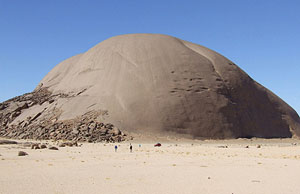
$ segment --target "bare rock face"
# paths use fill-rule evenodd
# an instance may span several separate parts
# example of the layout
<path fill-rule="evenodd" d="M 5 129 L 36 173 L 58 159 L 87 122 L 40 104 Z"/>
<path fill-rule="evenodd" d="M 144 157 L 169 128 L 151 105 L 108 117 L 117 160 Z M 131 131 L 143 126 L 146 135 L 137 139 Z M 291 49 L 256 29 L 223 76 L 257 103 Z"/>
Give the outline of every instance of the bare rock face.
<path fill-rule="evenodd" d="M 0 104 L 0 121 L 1 125 L 0 136 L 41 139 L 62 139 L 93 142 L 98 141 L 121 141 L 125 139 L 125 135 L 122 131 L 145 133 L 168 133 L 188 134 L 196 138 L 221 138 L 260 137 L 267 138 L 300 136 L 300 119 L 296 112 L 277 96 L 256 82 L 232 62 L 221 55 L 205 47 L 175 38 L 170 36 L 154 34 L 131 34 L 110 38 L 100 43 L 86 52 L 67 59 L 52 69 L 42 80 L 34 92 L 18 97 Z"/>

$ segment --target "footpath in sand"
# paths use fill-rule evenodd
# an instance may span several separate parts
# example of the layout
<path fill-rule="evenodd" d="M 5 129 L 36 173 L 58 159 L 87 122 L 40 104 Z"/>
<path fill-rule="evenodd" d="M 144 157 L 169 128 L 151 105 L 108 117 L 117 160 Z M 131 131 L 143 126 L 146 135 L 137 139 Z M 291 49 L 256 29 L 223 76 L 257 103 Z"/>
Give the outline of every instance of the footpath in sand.
<path fill-rule="evenodd" d="M 63 147 L 58 150 L 34 150 L 18 145 L 0 145 L 0 193 L 29 194 L 52 193 L 63 194 L 74 193 L 139 194 L 172 194 L 176 193 L 185 194 L 195 193 L 236 194 L 291 194 L 300 193 L 300 141 L 291 140 L 270 140 L 256 141 L 244 140 L 218 141 L 199 141 L 183 143 L 162 143 L 162 147 L 153 147 L 154 143 L 143 143 L 140 148 L 138 143 L 133 143 L 133 153 L 129 153 L 129 143 L 125 142 L 120 144 L 86 143 L 79 147 Z M 28 156 L 17 156 L 20 150 L 27 152 Z M 114 151 L 115 144 L 119 146 L 118 151 Z M 258 143 L 262 148 L 257 148 Z"/>

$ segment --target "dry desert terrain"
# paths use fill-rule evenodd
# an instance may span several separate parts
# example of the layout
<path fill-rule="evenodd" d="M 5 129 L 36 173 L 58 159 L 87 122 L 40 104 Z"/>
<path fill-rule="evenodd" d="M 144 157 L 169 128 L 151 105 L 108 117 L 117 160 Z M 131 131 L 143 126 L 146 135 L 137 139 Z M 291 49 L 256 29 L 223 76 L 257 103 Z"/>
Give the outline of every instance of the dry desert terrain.
<path fill-rule="evenodd" d="M 300 193 L 300 141 L 293 139 L 278 139 L 268 140 L 258 139 L 250 140 L 238 139 L 240 140 L 200 141 L 170 141 L 162 142 L 162 147 L 154 147 L 155 141 L 142 142 L 132 141 L 133 153 L 129 152 L 129 142 L 114 144 L 94 143 L 84 143 L 78 147 L 61 147 L 57 150 L 44 149 L 36 150 L 26 147 L 22 144 L 10 145 L 0 145 L 0 194 L 32 194 L 49 193 L 58 194 L 77 193 L 134 194 L 172 194 L 176 193 L 183 194 L 201 193 L 210 194 L 290 194 Z M 20 150 L 27 152 L 28 156 L 17 156 Z M 114 151 L 114 145 L 119 145 L 118 152 Z M 56 144 L 49 141 L 48 144 Z"/>

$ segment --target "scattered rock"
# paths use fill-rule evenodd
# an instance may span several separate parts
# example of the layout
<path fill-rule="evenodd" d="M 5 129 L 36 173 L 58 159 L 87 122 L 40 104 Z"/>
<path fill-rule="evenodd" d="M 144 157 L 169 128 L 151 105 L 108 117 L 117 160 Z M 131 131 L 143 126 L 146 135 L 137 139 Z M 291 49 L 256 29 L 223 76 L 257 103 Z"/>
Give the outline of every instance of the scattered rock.
<path fill-rule="evenodd" d="M 40 149 L 40 148 L 39 144 L 36 143 L 31 145 L 31 149 Z"/>
<path fill-rule="evenodd" d="M 228 146 L 218 146 L 218 148 L 228 148 Z"/>
<path fill-rule="evenodd" d="M 245 148 L 249 148 L 248 144 L 246 147 L 245 145 Z"/>
<path fill-rule="evenodd" d="M 53 146 L 49 147 L 50 150 L 59 150 L 57 147 Z"/>
<path fill-rule="evenodd" d="M 43 144 L 39 147 L 42 149 L 44 149 L 48 147 L 44 144 Z"/>
<path fill-rule="evenodd" d="M 57 146 L 61 147 L 65 147 L 65 144 L 63 143 L 61 143 Z"/>
<path fill-rule="evenodd" d="M 27 153 L 23 151 L 19 151 L 18 154 L 18 156 L 24 156 L 29 155 Z"/>
<path fill-rule="evenodd" d="M 18 144 L 18 142 L 9 140 L 0 140 L 0 145 L 5 144 Z"/>
<path fill-rule="evenodd" d="M 106 111 L 92 111 L 73 119 L 60 121 L 58 119 L 61 113 L 59 109 L 55 109 L 47 111 L 43 110 L 20 121 L 15 124 L 11 124 L 17 116 L 21 114 L 23 110 L 39 104 L 43 104 L 45 101 L 50 103 L 56 98 L 66 98 L 70 96 L 66 94 L 58 94 L 52 95 L 52 93 L 45 88 L 39 88 L 33 92 L 22 95 L 1 103 L 0 104 L 2 110 L 0 110 L 0 136 L 4 137 L 22 139 L 47 140 L 62 140 L 73 141 L 102 142 L 114 143 L 115 142 L 120 142 L 130 138 L 119 129 L 110 123 L 99 122 L 97 118 L 100 116 L 107 114 Z M 42 147 L 35 145 L 33 149 L 38 149 Z M 6 140 L 1 143 L 0 144 L 9 144 Z M 68 144 L 67 146 L 75 146 L 72 144 Z"/>
<path fill-rule="evenodd" d="M 61 142 L 63 143 L 59 143 L 59 147 L 67 147 L 65 146 L 71 147 L 76 146 L 77 148 L 78 144 L 77 142 Z"/>
<path fill-rule="evenodd" d="M 261 148 L 261 145 L 257 145 L 257 148 Z"/>

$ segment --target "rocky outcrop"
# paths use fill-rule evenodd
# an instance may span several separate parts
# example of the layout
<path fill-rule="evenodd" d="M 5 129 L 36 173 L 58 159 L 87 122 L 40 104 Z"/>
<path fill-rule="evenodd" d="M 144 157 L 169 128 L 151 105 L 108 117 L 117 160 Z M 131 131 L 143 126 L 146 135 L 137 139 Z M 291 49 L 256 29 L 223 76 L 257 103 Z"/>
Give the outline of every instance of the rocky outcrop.
<path fill-rule="evenodd" d="M 105 114 L 105 111 L 91 111 L 81 116 L 67 120 L 57 120 L 61 112 L 56 108 L 49 110 L 45 109 L 27 118 L 16 121 L 15 120 L 20 114 L 28 109 L 37 105 L 41 106 L 44 103 L 50 104 L 58 98 L 66 98 L 70 96 L 62 94 L 56 95 L 52 95 L 47 89 L 44 88 L 33 91 L 35 92 L 25 94 L 6 101 L 0 104 L 1 109 L 0 112 L 0 123 L 1 125 L 0 136 L 21 139 L 50 140 L 48 139 L 57 140 L 65 140 L 95 142 L 119 142 L 125 140 L 126 135 L 112 124 L 97 121 L 97 117 L 100 115 Z M 39 148 L 37 145 L 35 149 Z"/>
<path fill-rule="evenodd" d="M 277 96 L 256 82 L 233 62 L 221 55 L 205 47 L 170 36 L 157 34 L 130 34 L 113 37 L 102 42 L 85 52 L 65 60 L 53 68 L 41 81 L 34 92 L 20 96 L 0 104 L 0 136 L 18 138 L 66 140 L 95 142 L 102 141 L 116 142 L 124 140 L 125 136 L 118 128 L 135 134 L 174 135 L 182 134 L 194 138 L 204 139 L 247 138 L 257 137 L 264 138 L 287 138 L 300 136 L 300 119 L 296 111 Z"/>

